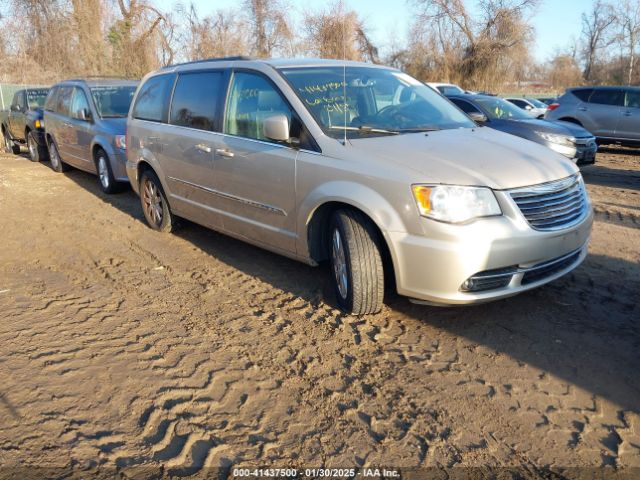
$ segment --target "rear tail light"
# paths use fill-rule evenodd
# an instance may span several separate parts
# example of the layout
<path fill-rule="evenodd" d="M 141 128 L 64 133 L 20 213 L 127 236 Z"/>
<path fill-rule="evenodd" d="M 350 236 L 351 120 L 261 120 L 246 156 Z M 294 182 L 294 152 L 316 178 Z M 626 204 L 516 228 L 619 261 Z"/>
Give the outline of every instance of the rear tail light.
<path fill-rule="evenodd" d="M 552 111 L 558 108 L 561 105 L 558 103 L 553 103 L 548 106 L 548 111 Z"/>

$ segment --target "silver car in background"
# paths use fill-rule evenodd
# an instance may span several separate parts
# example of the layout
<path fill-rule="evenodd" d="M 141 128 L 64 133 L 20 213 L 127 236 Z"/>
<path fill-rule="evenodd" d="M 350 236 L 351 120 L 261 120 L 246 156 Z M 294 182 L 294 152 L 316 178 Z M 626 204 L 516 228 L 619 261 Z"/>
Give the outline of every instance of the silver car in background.
<path fill-rule="evenodd" d="M 640 146 L 640 87 L 608 86 L 606 87 L 582 87 L 569 89 L 553 103 L 549 106 L 545 118 L 551 120 L 560 120 L 575 123 L 582 126 L 596 136 L 599 143 L 608 144 L 619 144 L 631 146 Z"/>
<path fill-rule="evenodd" d="M 62 82 L 53 86 L 45 102 L 44 113 L 45 134 L 49 150 L 52 168 L 56 171 L 63 172 L 70 166 L 98 175 L 100 186 L 105 193 L 113 193 L 119 191 L 128 180 L 125 167 L 126 159 L 126 117 L 138 82 L 126 80 L 86 79 L 77 79 Z"/>
<path fill-rule="evenodd" d="M 160 231 L 171 231 L 176 215 L 311 265 L 328 261 L 337 302 L 342 309 L 357 315 L 380 311 L 386 285 L 393 285 L 398 292 L 417 301 L 435 304 L 469 304 L 504 298 L 542 285 L 575 269 L 586 256 L 593 212 L 580 174 L 573 162 L 539 144 L 474 124 L 461 110 L 427 86 L 396 69 L 354 62 L 326 60 L 260 60 L 229 58 L 169 66 L 148 75 L 141 82 L 128 118 L 127 171 L 149 226 Z"/>

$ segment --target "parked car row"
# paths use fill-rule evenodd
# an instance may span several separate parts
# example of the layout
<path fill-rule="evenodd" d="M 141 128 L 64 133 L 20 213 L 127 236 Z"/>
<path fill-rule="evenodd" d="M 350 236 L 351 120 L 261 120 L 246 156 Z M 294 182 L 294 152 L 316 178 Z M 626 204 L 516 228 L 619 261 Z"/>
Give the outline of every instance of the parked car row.
<path fill-rule="evenodd" d="M 362 63 L 327 60 L 258 60 L 236 57 L 173 65 L 148 74 L 135 89 L 135 83 L 73 80 L 53 86 L 44 105 L 44 130 L 54 171 L 63 171 L 68 164 L 99 175 L 102 190 L 112 192 L 126 178 L 140 198 L 143 214 L 151 229 L 171 232 L 178 216 L 311 265 L 327 262 L 337 303 L 344 310 L 358 315 L 379 312 L 387 286 L 418 303 L 445 305 L 478 303 L 503 298 L 546 284 L 576 268 L 586 256 L 593 216 L 588 196 L 577 165 L 551 148 L 490 128 L 501 120 L 492 105 L 481 106 L 487 121 L 470 112 L 477 122 L 436 91 L 399 70 Z M 497 97 L 461 94 L 454 98 L 475 105 Z"/>

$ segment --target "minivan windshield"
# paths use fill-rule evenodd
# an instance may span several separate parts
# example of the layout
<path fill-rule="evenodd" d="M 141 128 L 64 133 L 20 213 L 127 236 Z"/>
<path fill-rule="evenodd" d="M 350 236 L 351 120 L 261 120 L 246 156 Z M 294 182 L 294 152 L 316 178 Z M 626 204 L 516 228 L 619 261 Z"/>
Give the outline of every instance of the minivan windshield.
<path fill-rule="evenodd" d="M 328 66 L 324 67 L 302 67 L 281 69 L 282 73 L 327 135 L 340 139 L 346 134 L 350 137 L 381 135 L 392 135 L 425 131 L 460 128 L 471 128 L 476 125 L 464 114 L 438 93 L 412 77 L 399 71 L 384 68 Z"/>
<path fill-rule="evenodd" d="M 522 109 L 513 104 L 512 103 L 501 98 L 488 96 L 484 97 L 477 97 L 473 99 L 486 111 L 487 115 L 490 119 L 509 120 L 530 120 L 533 118 Z"/>
<path fill-rule="evenodd" d="M 93 99 L 99 115 L 103 118 L 111 118 L 126 117 L 128 113 L 130 105 L 137 87 L 136 85 L 129 85 L 125 86 L 95 86 L 90 88 Z"/>

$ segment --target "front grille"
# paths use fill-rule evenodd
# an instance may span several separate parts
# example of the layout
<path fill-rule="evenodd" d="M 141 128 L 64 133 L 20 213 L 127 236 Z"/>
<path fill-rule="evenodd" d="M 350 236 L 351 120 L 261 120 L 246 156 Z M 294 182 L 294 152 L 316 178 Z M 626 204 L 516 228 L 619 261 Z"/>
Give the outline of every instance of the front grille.
<path fill-rule="evenodd" d="M 585 190 L 580 178 L 578 174 L 561 180 L 510 191 L 511 196 L 532 228 L 545 231 L 566 228 L 576 223 L 583 218 L 587 210 L 587 202 Z"/>
<path fill-rule="evenodd" d="M 521 285 L 524 285 L 538 281 L 551 276 L 567 268 L 575 263 L 580 258 L 581 250 L 577 251 L 564 257 L 539 264 L 529 269 L 525 272 L 521 281 Z"/>

